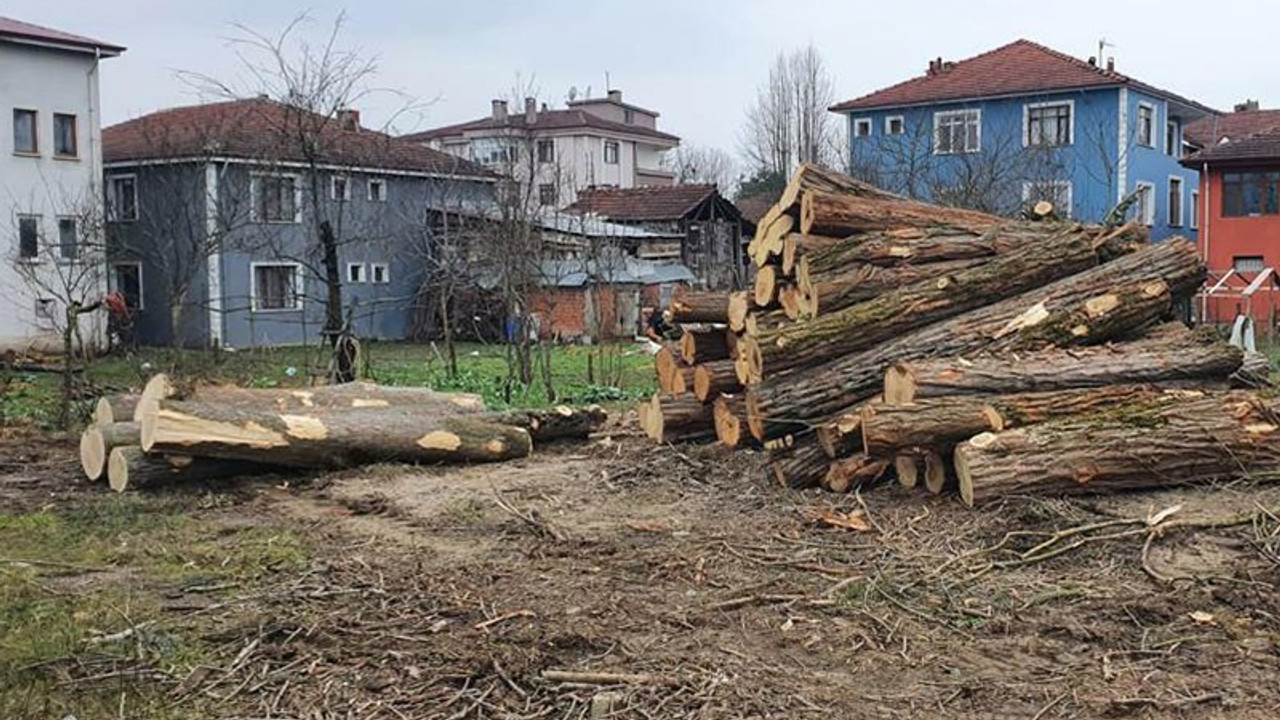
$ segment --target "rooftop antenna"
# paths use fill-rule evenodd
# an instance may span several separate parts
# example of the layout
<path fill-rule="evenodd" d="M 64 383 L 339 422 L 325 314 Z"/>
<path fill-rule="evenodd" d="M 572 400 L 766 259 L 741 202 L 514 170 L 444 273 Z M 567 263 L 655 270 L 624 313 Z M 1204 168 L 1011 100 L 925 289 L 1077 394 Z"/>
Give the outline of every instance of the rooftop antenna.
<path fill-rule="evenodd" d="M 1098 40 L 1098 51 L 1097 55 L 1099 64 L 1103 64 L 1103 59 L 1105 55 L 1105 48 L 1110 47 L 1116 47 L 1115 43 L 1109 42 L 1104 36 Z"/>
<path fill-rule="evenodd" d="M 608 71 L 605 71 L 606 90 L 606 94 L 612 89 L 611 86 L 610 75 Z"/>

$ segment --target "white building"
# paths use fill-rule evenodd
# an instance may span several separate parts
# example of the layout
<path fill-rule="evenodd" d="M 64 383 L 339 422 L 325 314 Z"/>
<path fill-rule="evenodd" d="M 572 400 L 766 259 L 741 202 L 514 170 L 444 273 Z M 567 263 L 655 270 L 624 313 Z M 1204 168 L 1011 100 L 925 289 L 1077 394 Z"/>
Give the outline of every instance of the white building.
<path fill-rule="evenodd" d="M 98 72 L 100 59 L 118 56 L 125 48 L 0 16 L 0 350 L 40 346 L 57 337 L 69 301 L 92 303 L 103 296 L 106 283 L 102 249 L 102 169 Z M 81 331 L 86 343 L 102 338 L 103 313 L 95 313 L 82 320 Z"/>
<path fill-rule="evenodd" d="M 542 205 L 560 208 L 576 202 L 579 189 L 594 186 L 611 186 L 621 188 L 674 184 L 674 174 L 662 168 L 662 154 L 679 146 L 679 137 L 657 130 L 658 113 L 623 102 L 621 90 L 610 90 L 606 97 L 568 102 L 565 109 L 548 109 L 527 97 L 523 113 L 511 113 L 505 100 L 493 100 L 489 117 L 409 135 L 404 138 L 485 165 L 498 172 L 512 175 L 524 185 L 532 198 Z"/>

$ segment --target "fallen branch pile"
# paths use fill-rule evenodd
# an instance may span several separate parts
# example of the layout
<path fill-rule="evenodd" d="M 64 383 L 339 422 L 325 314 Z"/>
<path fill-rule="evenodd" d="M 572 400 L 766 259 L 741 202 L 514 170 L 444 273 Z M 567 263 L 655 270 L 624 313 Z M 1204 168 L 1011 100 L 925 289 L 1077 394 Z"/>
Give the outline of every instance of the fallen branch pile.
<path fill-rule="evenodd" d="M 1175 306 L 1192 295 L 1206 277 L 1194 244 L 1180 238 L 1153 245 L 1143 224 L 1111 226 L 1056 221 L 1044 202 L 1032 214 L 1048 221 L 1017 221 L 899 198 L 835 173 L 804 165 L 760 224 L 748 251 L 757 271 L 751 291 L 735 294 L 689 293 L 669 307 L 676 322 L 703 323 L 658 357 L 660 392 L 641 407 L 642 427 L 657 442 L 703 441 L 714 435 L 725 447 L 765 447 L 774 477 L 788 486 L 848 491 L 893 474 L 907 487 L 921 482 L 936 494 L 951 486 L 970 504 L 1015 494 L 1079 492 L 1280 474 L 1276 401 L 1228 389 L 1265 378 L 1266 371 L 1241 372 L 1241 351 L 1172 321 Z"/>
<path fill-rule="evenodd" d="M 526 457 L 537 443 L 566 438 L 584 438 L 601 428 L 607 416 L 599 406 L 578 409 L 562 406 L 550 410 L 488 411 L 478 395 L 358 383 L 300 389 L 249 389 L 216 386 L 178 387 L 163 374 L 152 377 L 141 394 L 101 397 L 80 442 L 81 465 L 91 481 L 106 476 L 115 491 L 161 484 L 181 479 L 196 480 L 264 473 L 287 469 L 335 469 L 387 461 L 422 463 L 494 462 Z"/>

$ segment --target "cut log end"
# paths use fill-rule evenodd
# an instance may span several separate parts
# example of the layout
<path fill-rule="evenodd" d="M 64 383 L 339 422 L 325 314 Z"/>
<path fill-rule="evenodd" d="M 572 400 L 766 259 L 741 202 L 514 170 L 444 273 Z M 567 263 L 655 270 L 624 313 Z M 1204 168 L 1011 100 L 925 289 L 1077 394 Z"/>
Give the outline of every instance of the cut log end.
<path fill-rule="evenodd" d="M 932 450 L 924 455 L 925 485 L 929 492 L 935 495 L 941 494 L 945 488 L 948 476 L 945 457 L 939 452 Z"/>
<path fill-rule="evenodd" d="M 727 314 L 728 324 L 731 330 L 736 333 L 741 333 L 745 331 L 748 316 L 750 312 L 750 296 L 746 291 L 732 292 L 728 297 Z"/>
<path fill-rule="evenodd" d="M 737 448 L 742 444 L 744 437 L 741 418 L 735 413 L 729 398 L 725 396 L 721 396 L 714 401 L 713 417 L 717 440 L 724 446 L 728 448 Z"/>
<path fill-rule="evenodd" d="M 904 488 L 915 488 L 919 483 L 919 458 L 913 454 L 900 454 L 895 457 L 893 462 L 895 471 L 899 484 Z"/>
<path fill-rule="evenodd" d="M 916 389 L 914 377 L 907 367 L 901 364 L 895 364 L 888 369 L 885 374 L 884 391 L 884 399 L 887 404 L 896 405 L 903 405 L 911 403 L 915 399 Z"/>
<path fill-rule="evenodd" d="M 779 288 L 777 268 L 772 265 L 767 265 L 758 269 L 753 286 L 753 302 L 758 307 L 770 307 L 778 297 Z"/>
<path fill-rule="evenodd" d="M 102 477 L 106 470 L 108 459 L 108 451 L 102 431 L 98 426 L 91 426 L 81 434 L 79 446 L 81 465 L 89 480 L 96 481 Z"/>
<path fill-rule="evenodd" d="M 954 466 L 958 480 L 959 491 L 962 501 L 969 507 L 973 506 L 974 498 L 972 478 L 965 447 L 963 444 L 956 448 L 953 457 Z M 986 443 L 993 442 L 995 438 L 993 434 L 985 433 L 969 441 L 976 444 L 981 439 Z"/>

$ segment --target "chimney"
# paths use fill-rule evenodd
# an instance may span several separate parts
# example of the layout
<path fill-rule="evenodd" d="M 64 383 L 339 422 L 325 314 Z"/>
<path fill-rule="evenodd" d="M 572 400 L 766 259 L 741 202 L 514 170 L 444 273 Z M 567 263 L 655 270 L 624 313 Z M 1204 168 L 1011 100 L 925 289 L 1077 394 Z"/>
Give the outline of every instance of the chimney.
<path fill-rule="evenodd" d="M 525 119 L 526 125 L 532 125 L 536 123 L 538 112 L 536 99 L 532 97 L 525 97 Z"/>
<path fill-rule="evenodd" d="M 621 103 L 622 101 L 622 91 L 615 89 L 610 89 L 607 94 L 608 100 L 612 102 Z"/>
<path fill-rule="evenodd" d="M 506 122 L 508 111 L 507 100 L 495 99 L 492 102 L 492 118 L 498 122 Z"/>
<path fill-rule="evenodd" d="M 1115 61 L 1113 56 L 1108 56 L 1106 63 L 1106 68 L 1108 72 L 1115 72 Z"/>
<path fill-rule="evenodd" d="M 347 132 L 358 132 L 360 129 L 360 112 L 355 109 L 341 109 L 337 111 L 336 116 L 340 129 Z"/>
<path fill-rule="evenodd" d="M 1234 112 L 1241 112 L 1256 111 L 1260 109 L 1259 101 L 1250 99 L 1247 99 L 1245 102 L 1236 104 L 1233 108 Z"/>

